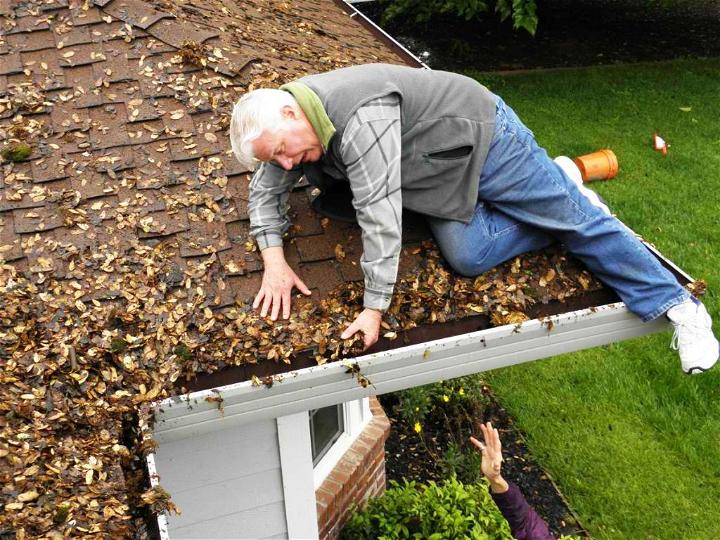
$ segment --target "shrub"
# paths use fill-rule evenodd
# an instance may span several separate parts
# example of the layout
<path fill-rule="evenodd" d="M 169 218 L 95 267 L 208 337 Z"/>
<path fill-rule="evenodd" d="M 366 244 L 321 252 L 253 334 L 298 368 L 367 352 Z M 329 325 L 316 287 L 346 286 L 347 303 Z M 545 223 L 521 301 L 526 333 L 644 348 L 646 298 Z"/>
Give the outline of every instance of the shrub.
<path fill-rule="evenodd" d="M 477 482 L 482 478 L 481 465 L 481 454 L 467 443 L 466 444 L 450 441 L 439 462 L 439 466 L 442 473 L 443 477 L 454 475 L 463 482 L 468 483 L 473 483 Z"/>
<path fill-rule="evenodd" d="M 477 540 L 511 540 L 510 529 L 489 494 L 486 481 L 464 486 L 454 475 L 440 485 L 433 482 L 425 485 L 405 480 L 403 484 L 391 481 L 389 489 L 380 497 L 371 499 L 365 510 L 355 512 L 341 534 L 343 540 L 379 539 L 418 539 L 441 540 L 453 538 L 467 538 Z"/>
<path fill-rule="evenodd" d="M 380 1 L 386 8 L 384 15 L 385 22 L 395 18 L 402 17 L 412 18 L 419 23 L 429 23 L 435 16 L 448 14 L 469 20 L 489 12 L 494 11 L 502 21 L 511 18 L 514 30 L 523 29 L 532 35 L 536 32 L 538 21 L 536 9 L 536 0 L 385 0 Z"/>

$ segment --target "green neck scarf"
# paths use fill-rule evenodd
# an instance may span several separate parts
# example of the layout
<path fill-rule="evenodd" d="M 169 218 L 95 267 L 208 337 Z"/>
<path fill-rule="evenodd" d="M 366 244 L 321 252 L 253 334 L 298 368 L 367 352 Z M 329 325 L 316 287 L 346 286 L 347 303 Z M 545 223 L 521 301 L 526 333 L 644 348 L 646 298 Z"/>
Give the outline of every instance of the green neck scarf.
<path fill-rule="evenodd" d="M 291 93 L 298 103 L 307 117 L 319 138 L 324 150 L 327 150 L 329 143 L 336 131 L 324 108 L 320 99 L 315 92 L 306 85 L 299 82 L 290 82 L 280 87 L 280 89 Z"/>

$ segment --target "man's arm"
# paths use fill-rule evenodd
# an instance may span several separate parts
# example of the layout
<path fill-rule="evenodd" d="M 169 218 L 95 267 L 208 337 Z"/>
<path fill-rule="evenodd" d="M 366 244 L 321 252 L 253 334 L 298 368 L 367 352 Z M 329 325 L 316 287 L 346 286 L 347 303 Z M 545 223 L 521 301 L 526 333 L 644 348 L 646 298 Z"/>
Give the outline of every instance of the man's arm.
<path fill-rule="evenodd" d="M 364 310 L 358 317 L 342 334 L 343 339 L 349 337 L 361 329 L 365 335 L 365 347 L 371 346 L 378 338 L 381 313 L 389 307 L 396 279 L 401 244 L 402 210 L 400 162 L 401 154 L 401 131 L 399 98 L 394 95 L 373 99 L 359 109 L 347 126 L 340 149 L 353 193 L 353 202 L 362 231 L 363 251 L 361 265 L 365 277 Z"/>
<path fill-rule="evenodd" d="M 287 217 L 287 203 L 292 186 L 298 181 L 302 173 L 300 167 L 287 171 L 273 163 L 261 163 L 260 167 L 254 174 L 249 187 L 249 197 L 248 212 L 250 220 L 250 235 L 254 237 L 260 250 L 283 245 L 282 235 L 289 228 L 290 223 Z"/>
<path fill-rule="evenodd" d="M 272 320 L 276 320 L 281 308 L 283 318 L 289 318 L 290 312 L 292 287 L 297 287 L 303 294 L 310 294 L 309 290 L 286 262 L 284 256 L 282 235 L 290 226 L 287 216 L 287 202 L 291 188 L 301 176 L 301 168 L 297 168 L 287 171 L 273 163 L 264 163 L 254 175 L 249 188 L 249 200 L 248 211 L 250 219 L 250 235 L 254 237 L 261 252 L 264 264 L 263 280 L 260 289 L 253 302 L 253 308 L 259 307 L 262 302 L 261 316 L 265 316 L 270 312 Z"/>

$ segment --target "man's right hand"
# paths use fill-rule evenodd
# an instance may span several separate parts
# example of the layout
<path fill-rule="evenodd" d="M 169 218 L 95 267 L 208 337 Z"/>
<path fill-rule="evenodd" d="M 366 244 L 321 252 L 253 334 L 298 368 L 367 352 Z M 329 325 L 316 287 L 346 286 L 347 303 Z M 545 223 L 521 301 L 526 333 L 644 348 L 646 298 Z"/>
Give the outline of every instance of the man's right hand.
<path fill-rule="evenodd" d="M 253 302 L 253 308 L 256 309 L 262 304 L 260 315 L 264 317 L 269 313 L 273 322 L 277 319 L 282 307 L 282 318 L 287 319 L 290 315 L 292 291 L 294 286 L 303 294 L 310 295 L 311 291 L 290 267 L 285 260 L 282 247 L 278 246 L 264 249 L 261 254 L 263 258 L 265 268 L 261 287 Z"/>

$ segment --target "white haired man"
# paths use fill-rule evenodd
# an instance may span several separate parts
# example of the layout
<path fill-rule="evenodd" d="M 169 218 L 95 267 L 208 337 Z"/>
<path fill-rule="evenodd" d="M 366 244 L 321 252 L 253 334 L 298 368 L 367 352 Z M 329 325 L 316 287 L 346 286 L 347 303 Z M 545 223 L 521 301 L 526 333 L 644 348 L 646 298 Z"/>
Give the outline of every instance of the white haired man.
<path fill-rule="evenodd" d="M 631 310 L 645 321 L 666 315 L 676 328 L 672 346 L 679 349 L 682 369 L 691 374 L 709 370 L 718 360 L 720 345 L 712 333 L 710 316 L 702 304 L 690 296 L 635 236 L 583 187 L 576 168 L 568 158 L 550 159 L 518 117 L 503 100 L 472 79 L 452 73 L 372 63 L 305 77 L 274 90 L 260 88 L 243 96 L 235 106 L 230 127 L 231 146 L 238 160 L 249 168 L 262 161 L 250 185 L 249 208 L 251 231 L 259 246 L 265 266 L 262 284 L 253 304 L 264 315 L 289 317 L 293 287 L 306 295 L 311 292 L 284 259 L 282 236 L 289 226 L 285 208 L 289 191 L 302 175 L 321 189 L 349 183 L 357 219 L 362 229 L 363 253 L 361 264 L 365 278 L 364 309 L 341 335 L 344 339 L 362 330 L 366 347 L 377 341 L 382 313 L 389 306 L 395 282 L 401 243 L 402 206 L 426 216 L 445 259 L 462 275 L 477 275 L 515 255 L 559 241 L 604 283 L 614 289 Z"/>

